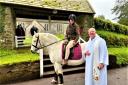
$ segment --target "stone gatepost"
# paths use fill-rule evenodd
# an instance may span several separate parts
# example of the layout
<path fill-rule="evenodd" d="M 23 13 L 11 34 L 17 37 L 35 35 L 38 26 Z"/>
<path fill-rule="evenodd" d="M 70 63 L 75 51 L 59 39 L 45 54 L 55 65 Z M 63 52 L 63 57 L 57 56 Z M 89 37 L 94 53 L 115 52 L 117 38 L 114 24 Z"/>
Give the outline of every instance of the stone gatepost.
<path fill-rule="evenodd" d="M 14 10 L 13 12 L 12 8 L 8 7 L 5 7 L 5 13 L 4 18 L 5 16 L 4 25 L 4 30 L 2 34 L 3 34 L 2 37 L 2 38 L 1 41 L 2 39 L 1 48 L 14 49 L 15 47 L 15 28 L 16 20 Z"/>

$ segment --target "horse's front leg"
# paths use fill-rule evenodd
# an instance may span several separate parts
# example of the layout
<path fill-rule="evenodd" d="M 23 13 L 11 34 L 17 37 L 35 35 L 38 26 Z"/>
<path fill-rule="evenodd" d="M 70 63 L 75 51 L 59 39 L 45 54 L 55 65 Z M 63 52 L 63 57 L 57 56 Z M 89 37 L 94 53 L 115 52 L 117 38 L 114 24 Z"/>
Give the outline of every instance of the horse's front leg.
<path fill-rule="evenodd" d="M 55 71 L 54 76 L 51 82 L 53 84 L 58 84 L 58 76 L 56 72 Z"/>
<path fill-rule="evenodd" d="M 63 74 L 59 74 L 61 73 L 57 74 L 55 72 L 54 77 L 51 82 L 53 84 L 63 85 L 64 81 L 63 78 Z M 61 81 L 58 81 L 58 77 L 59 79 Z"/>
<path fill-rule="evenodd" d="M 55 74 L 54 77 L 52 81 L 53 84 L 55 84 L 58 83 L 58 85 L 63 85 L 64 82 L 64 80 L 63 80 L 63 70 L 62 70 L 62 65 L 60 63 L 54 63 Z M 58 78 L 59 78 L 59 79 Z M 59 80 L 59 81 L 58 81 Z"/>
<path fill-rule="evenodd" d="M 63 85 L 64 81 L 63 78 L 63 74 L 60 74 L 59 72 L 58 77 L 59 75 L 59 80 L 60 80 L 58 85 Z"/>

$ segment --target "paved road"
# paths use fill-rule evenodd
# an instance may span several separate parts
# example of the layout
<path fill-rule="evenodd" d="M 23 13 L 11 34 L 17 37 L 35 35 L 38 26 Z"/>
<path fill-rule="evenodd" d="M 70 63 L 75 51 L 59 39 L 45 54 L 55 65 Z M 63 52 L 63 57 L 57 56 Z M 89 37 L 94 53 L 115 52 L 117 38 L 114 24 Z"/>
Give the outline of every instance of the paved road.
<path fill-rule="evenodd" d="M 128 85 L 128 66 L 124 67 L 115 69 L 108 70 L 108 85 Z M 65 81 L 64 85 L 84 85 L 84 73 L 77 73 L 79 74 L 65 75 L 64 77 Z M 19 83 L 13 84 L 7 84 L 10 85 L 51 85 L 50 81 L 51 81 L 52 78 L 40 78 L 42 79 L 33 80 Z"/>

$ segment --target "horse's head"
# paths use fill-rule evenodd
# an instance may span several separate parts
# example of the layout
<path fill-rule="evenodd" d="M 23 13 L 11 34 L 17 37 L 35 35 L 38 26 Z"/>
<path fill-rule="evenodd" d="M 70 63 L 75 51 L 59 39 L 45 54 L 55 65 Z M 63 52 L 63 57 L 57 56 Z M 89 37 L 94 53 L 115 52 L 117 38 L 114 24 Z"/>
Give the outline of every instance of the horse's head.
<path fill-rule="evenodd" d="M 35 33 L 37 34 L 34 34 L 32 41 L 31 48 L 31 52 L 34 53 L 38 51 L 40 48 L 41 50 L 41 45 L 42 47 L 41 43 L 39 33 Z"/>
<path fill-rule="evenodd" d="M 33 37 L 32 41 L 31 50 L 32 52 L 36 52 L 40 49 L 46 47 L 44 48 L 50 49 L 47 47 L 50 47 L 54 45 L 59 39 L 54 35 L 49 33 L 36 33 Z"/>

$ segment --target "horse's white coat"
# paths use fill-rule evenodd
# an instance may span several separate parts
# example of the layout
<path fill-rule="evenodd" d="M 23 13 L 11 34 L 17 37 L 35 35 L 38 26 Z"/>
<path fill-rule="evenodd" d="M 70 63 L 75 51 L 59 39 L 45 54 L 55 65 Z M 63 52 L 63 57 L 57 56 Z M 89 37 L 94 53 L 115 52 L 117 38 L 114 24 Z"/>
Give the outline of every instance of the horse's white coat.
<path fill-rule="evenodd" d="M 47 48 L 51 63 L 52 62 L 53 63 L 55 71 L 57 74 L 60 73 L 62 74 L 63 73 L 62 66 L 62 56 L 61 52 L 62 54 L 61 50 L 63 41 L 61 41 L 59 42 L 58 42 L 47 47 L 45 48 Z M 33 36 L 32 44 L 35 45 L 37 40 L 38 35 L 39 37 L 40 45 L 38 42 L 37 47 L 46 46 L 57 41 L 59 41 L 59 40 L 57 37 L 52 34 L 48 33 L 38 33 Z M 68 60 L 68 65 L 72 65 L 72 66 L 76 65 L 80 65 L 80 64 L 84 63 L 84 59 L 85 55 L 84 56 L 85 48 L 86 43 L 82 43 L 81 45 L 82 51 L 82 58 L 79 60 Z M 34 51 L 35 51 L 35 47 L 31 46 L 31 50 Z"/>

